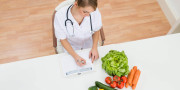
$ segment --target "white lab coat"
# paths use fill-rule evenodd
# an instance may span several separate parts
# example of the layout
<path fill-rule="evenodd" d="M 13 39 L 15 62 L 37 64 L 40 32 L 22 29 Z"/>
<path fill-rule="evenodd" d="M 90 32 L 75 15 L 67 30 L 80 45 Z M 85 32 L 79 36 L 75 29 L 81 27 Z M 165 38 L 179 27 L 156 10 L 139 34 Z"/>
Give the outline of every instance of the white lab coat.
<path fill-rule="evenodd" d="M 92 40 L 92 34 L 89 32 L 91 31 L 90 18 L 89 16 L 85 17 L 80 25 L 78 24 L 74 18 L 71 13 L 71 8 L 70 8 L 68 13 L 68 17 L 73 23 L 73 27 L 72 26 L 70 22 L 69 24 L 67 21 L 67 30 L 65 24 L 65 20 L 67 19 L 66 15 L 67 9 L 68 9 L 70 5 L 69 5 L 60 9 L 56 12 L 54 21 L 55 35 L 58 41 L 65 39 L 69 40 L 68 41 L 71 45 L 74 50 L 78 50 L 82 49 L 91 48 L 92 46 L 93 41 Z M 102 26 L 101 14 L 100 13 L 97 7 L 96 11 L 95 11 L 91 13 L 92 27 L 94 32 L 100 30 L 100 29 Z M 65 52 L 67 51 L 63 48 L 63 49 Z M 74 34 L 73 32 L 73 28 L 74 27 Z M 74 37 L 71 36 L 74 35 Z"/>

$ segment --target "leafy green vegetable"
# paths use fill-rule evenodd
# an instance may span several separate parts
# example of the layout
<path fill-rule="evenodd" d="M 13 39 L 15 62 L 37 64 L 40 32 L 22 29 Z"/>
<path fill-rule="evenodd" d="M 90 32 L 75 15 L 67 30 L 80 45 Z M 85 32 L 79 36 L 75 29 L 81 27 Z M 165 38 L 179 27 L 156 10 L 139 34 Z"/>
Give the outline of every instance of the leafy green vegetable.
<path fill-rule="evenodd" d="M 124 52 L 125 51 L 120 52 L 115 50 L 110 50 L 109 53 L 108 53 L 103 57 L 101 58 L 102 64 L 102 68 L 111 76 L 112 76 L 116 75 L 120 77 L 128 74 L 129 72 L 128 59 Z"/>

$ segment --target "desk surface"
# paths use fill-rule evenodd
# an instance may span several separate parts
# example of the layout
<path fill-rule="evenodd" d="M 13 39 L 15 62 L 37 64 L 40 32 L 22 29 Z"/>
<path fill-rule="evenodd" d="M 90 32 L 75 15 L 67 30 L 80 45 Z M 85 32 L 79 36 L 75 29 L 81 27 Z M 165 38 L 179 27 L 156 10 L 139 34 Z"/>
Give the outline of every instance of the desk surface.
<path fill-rule="evenodd" d="M 117 50 L 121 51 L 124 50 L 128 58 L 130 69 L 135 65 L 141 70 L 141 75 L 136 90 L 180 90 L 179 84 L 180 78 L 180 54 L 179 56 L 180 50 L 180 34 L 174 34 L 152 38 L 141 40 L 123 43 L 104 46 L 98 48 L 100 57 L 102 57 L 107 54 L 109 50 Z M 0 90 L 87 90 L 88 87 L 94 85 L 95 81 L 100 81 L 104 83 L 106 82 L 104 80 L 106 76 L 108 76 L 105 72 L 101 67 L 101 61 L 100 59 L 94 62 L 95 71 L 90 73 L 83 74 L 79 76 L 69 77 L 67 78 L 63 77 L 62 70 L 60 62 L 62 56 L 68 54 L 63 53 L 54 55 L 19 61 L 0 65 Z M 89 49 L 88 49 L 77 52 L 89 52 Z M 132 88 L 126 88 L 130 90 Z"/>

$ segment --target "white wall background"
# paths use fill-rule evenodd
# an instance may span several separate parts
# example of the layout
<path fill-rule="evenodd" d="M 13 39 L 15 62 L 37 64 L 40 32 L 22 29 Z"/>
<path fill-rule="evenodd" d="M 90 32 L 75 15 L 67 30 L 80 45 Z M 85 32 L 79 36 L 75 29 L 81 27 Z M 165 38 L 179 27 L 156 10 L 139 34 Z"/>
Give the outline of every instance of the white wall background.
<path fill-rule="evenodd" d="M 176 23 L 179 18 L 180 20 L 180 0 L 157 0 L 164 13 L 168 20 L 172 27 L 175 23 Z"/>

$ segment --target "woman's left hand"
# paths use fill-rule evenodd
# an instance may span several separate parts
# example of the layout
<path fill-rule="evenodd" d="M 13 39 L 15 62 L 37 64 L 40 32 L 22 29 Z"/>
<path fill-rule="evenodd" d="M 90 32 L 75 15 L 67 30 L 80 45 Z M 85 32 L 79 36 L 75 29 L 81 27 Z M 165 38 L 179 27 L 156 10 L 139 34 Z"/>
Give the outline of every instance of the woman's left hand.
<path fill-rule="evenodd" d="M 92 64 L 93 63 L 95 59 L 96 61 L 99 57 L 99 54 L 97 48 L 92 48 L 90 52 L 89 53 L 89 58 L 93 59 L 92 60 Z"/>

